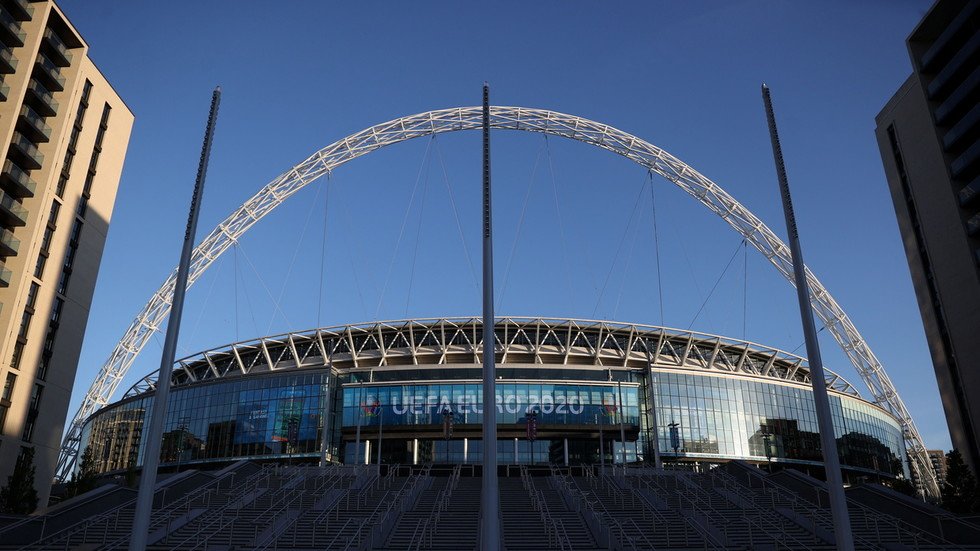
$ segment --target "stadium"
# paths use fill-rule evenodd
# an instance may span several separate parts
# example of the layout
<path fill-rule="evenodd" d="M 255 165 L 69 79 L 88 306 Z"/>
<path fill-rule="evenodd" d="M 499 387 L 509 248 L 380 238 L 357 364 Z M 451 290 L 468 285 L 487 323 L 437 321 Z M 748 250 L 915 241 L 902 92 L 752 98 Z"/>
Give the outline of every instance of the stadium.
<path fill-rule="evenodd" d="M 223 345 L 176 361 L 170 380 L 158 476 L 152 479 L 147 549 L 473 549 L 492 539 L 509 551 L 549 549 L 835 549 L 836 520 L 830 508 L 807 360 L 766 345 L 688 330 L 609 321 L 524 317 L 493 317 L 491 307 L 484 314 L 494 321 L 495 397 L 483 396 L 484 318 L 405 319 L 311 329 Z M 847 487 L 847 510 L 856 549 L 972 549 L 980 538 L 978 526 L 891 488 L 916 479 L 924 496 L 939 495 L 920 434 L 879 360 L 839 304 L 807 268 L 812 311 L 841 348 L 871 396 L 865 399 L 845 378 L 826 370 L 833 430 Z M 66 499 L 42 513 L 0 528 L 3 549 L 127 548 L 137 513 L 135 485 L 145 462 L 158 373 L 148 373 L 118 399 L 112 397 L 139 353 L 167 320 L 178 286 L 176 269 L 136 316 L 92 382 L 63 439 L 57 469 Z M 463 130 L 514 130 L 567 138 L 613 152 L 678 186 L 733 229 L 787 280 L 795 281 L 790 249 L 763 222 L 719 186 L 657 146 L 605 124 L 548 110 L 486 105 L 429 111 L 376 125 L 332 143 L 270 182 L 202 239 L 191 254 L 188 287 L 259 220 L 305 186 L 361 155 L 408 140 Z M 70 485 L 97 475 L 99 487 L 85 493 L 73 494 Z M 491 447 L 483 440 L 484 431 L 497 436 Z"/>
<path fill-rule="evenodd" d="M 495 450 L 500 465 L 551 464 L 569 466 L 607 463 L 653 464 L 654 445 L 664 461 L 715 463 L 740 460 L 821 473 L 821 451 L 805 359 L 752 343 L 688 331 L 610 322 L 563 319 L 503 318 L 496 323 L 498 439 Z M 481 385 L 482 324 L 479 319 L 421 319 L 334 327 L 261 338 L 208 350 L 180 360 L 174 375 L 164 434 L 163 468 L 219 468 L 241 459 L 306 462 L 420 465 L 426 463 L 479 464 L 485 449 L 480 435 L 484 402 Z M 835 428 L 842 463 L 849 477 L 908 478 L 900 423 L 887 412 L 862 398 L 850 383 L 828 371 Z M 90 448 L 99 473 L 120 473 L 141 465 L 142 432 L 154 399 L 154 372 L 129 389 L 123 398 L 92 415 L 84 428 L 82 449 Z"/>

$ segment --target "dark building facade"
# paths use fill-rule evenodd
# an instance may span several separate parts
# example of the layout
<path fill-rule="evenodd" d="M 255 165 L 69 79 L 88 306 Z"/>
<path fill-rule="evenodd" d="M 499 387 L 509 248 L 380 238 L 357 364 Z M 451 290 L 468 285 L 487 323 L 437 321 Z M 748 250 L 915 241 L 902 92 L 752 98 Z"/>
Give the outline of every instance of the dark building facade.
<path fill-rule="evenodd" d="M 898 220 L 953 443 L 973 469 L 980 467 L 980 0 L 965 1 L 938 1 L 909 36 L 907 43 L 914 71 L 878 115 L 876 134 Z"/>

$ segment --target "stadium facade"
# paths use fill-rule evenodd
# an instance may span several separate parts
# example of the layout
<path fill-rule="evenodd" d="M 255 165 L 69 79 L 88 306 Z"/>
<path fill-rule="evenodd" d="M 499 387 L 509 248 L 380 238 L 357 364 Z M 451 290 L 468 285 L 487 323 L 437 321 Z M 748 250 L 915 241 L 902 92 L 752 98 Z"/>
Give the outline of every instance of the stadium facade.
<path fill-rule="evenodd" d="M 800 357 L 748 342 L 694 332 L 621 323 L 564 319 L 502 318 L 496 323 L 498 439 L 496 449 L 499 464 L 551 463 L 560 465 L 652 462 L 655 444 L 663 460 L 719 463 L 737 459 L 821 471 L 821 453 L 806 361 Z M 162 461 L 164 468 L 221 466 L 240 459 L 361 463 L 479 463 L 485 450 L 481 437 L 483 399 L 481 383 L 482 324 L 478 318 L 406 320 L 334 327 L 262 338 L 205 351 L 177 362 L 165 427 Z M 847 476 L 907 477 L 906 451 L 899 420 L 865 399 L 844 379 L 828 370 L 835 434 Z M 143 430 L 153 406 L 155 373 L 131 387 L 122 399 L 95 412 L 84 425 L 81 450 L 89 449 L 100 473 L 119 473 L 142 465 Z"/>

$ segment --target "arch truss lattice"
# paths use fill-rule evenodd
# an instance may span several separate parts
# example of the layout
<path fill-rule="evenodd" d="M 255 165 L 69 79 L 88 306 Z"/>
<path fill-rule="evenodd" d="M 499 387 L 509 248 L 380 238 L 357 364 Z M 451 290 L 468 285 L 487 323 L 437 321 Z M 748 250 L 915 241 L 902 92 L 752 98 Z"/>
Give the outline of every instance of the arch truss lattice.
<path fill-rule="evenodd" d="M 793 267 L 788 246 L 757 217 L 718 185 L 666 151 L 638 137 L 610 126 L 580 117 L 547 110 L 521 107 L 492 106 L 490 116 L 491 128 L 541 133 L 572 139 L 610 151 L 633 161 L 675 184 L 725 221 L 768 259 L 789 282 L 793 284 Z M 436 110 L 400 118 L 365 129 L 326 146 L 269 183 L 214 228 L 194 250 L 188 284 L 192 285 L 211 264 L 259 220 L 300 189 L 347 162 L 386 146 L 415 138 L 449 132 L 482 129 L 482 107 L 476 106 Z M 843 350 L 870 391 L 874 402 L 894 415 L 902 423 L 911 469 L 928 495 L 938 496 L 939 489 L 920 434 L 909 412 L 881 363 L 842 308 L 807 267 L 813 310 Z M 137 356 L 155 332 L 165 323 L 170 310 L 176 277 L 176 267 L 135 318 L 95 378 L 78 409 L 62 442 L 56 476 L 65 481 L 75 466 L 84 423 L 88 416 L 107 404 Z"/>

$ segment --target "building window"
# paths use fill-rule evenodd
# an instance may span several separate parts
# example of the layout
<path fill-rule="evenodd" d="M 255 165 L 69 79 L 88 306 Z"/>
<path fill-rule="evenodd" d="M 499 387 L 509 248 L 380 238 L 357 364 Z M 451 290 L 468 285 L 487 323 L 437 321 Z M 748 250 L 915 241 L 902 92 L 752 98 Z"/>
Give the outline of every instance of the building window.
<path fill-rule="evenodd" d="M 35 384 L 32 393 L 29 407 L 29 411 L 37 412 L 39 408 L 40 399 L 44 389 L 43 385 Z"/>
<path fill-rule="evenodd" d="M 56 200 L 52 202 L 46 227 L 42 238 L 41 247 L 35 267 L 34 273 L 34 277 L 38 279 L 42 279 L 43 274 L 49 252 L 49 248 L 52 237 L 57 225 L 57 219 L 60 212 L 61 204 Z"/>
<path fill-rule="evenodd" d="M 2 396 L 2 400 L 9 402 L 11 398 L 15 386 L 17 375 L 12 373 L 7 373 Z"/>
<path fill-rule="evenodd" d="M 57 292 L 63 295 L 67 295 L 67 289 L 71 273 L 70 269 L 63 271 L 58 283 Z"/>
<path fill-rule="evenodd" d="M 34 273 L 34 277 L 38 279 L 42 279 L 43 273 L 46 263 L 47 257 L 47 253 L 42 250 L 38 257 L 35 267 Z"/>
<path fill-rule="evenodd" d="M 39 362 L 37 371 L 36 378 L 42 381 L 46 381 L 47 372 L 50 364 L 51 354 L 45 351 L 41 353 L 41 358 Z"/>
<path fill-rule="evenodd" d="M 26 307 L 33 311 L 35 307 L 37 297 L 39 290 L 39 286 L 36 282 L 32 282 L 28 293 L 26 303 Z"/>
<path fill-rule="evenodd" d="M 39 384 L 35 384 L 31 396 L 24 429 L 22 436 L 22 440 L 26 442 L 31 442 L 32 440 L 37 418 L 39 411 L 40 402 L 44 387 Z"/>
<path fill-rule="evenodd" d="M 22 315 L 22 319 L 19 330 L 18 335 L 21 339 L 26 339 L 29 328 L 32 318 L 32 311 L 26 308 Z"/>
<path fill-rule="evenodd" d="M 35 426 L 36 417 L 36 413 L 31 413 L 29 412 L 25 422 L 24 430 L 22 436 L 22 440 L 26 442 L 32 442 L 33 433 Z"/>
<path fill-rule="evenodd" d="M 50 331 L 46 337 L 44 342 L 43 351 L 50 353 L 53 352 L 54 342 L 54 331 Z"/>
<path fill-rule="evenodd" d="M 14 369 L 19 369 L 19 365 L 22 359 L 25 343 L 25 341 L 21 339 L 17 339 L 14 344 L 11 360 L 11 367 Z"/>
<path fill-rule="evenodd" d="M 57 324 L 60 320 L 62 313 L 65 301 L 60 297 L 55 299 L 54 307 L 53 307 L 50 319 L 51 324 Z"/>
<path fill-rule="evenodd" d="M 77 215 L 84 218 L 87 212 L 88 199 L 90 198 L 94 179 L 97 173 L 97 167 L 101 152 L 105 133 L 108 127 L 108 120 L 111 112 L 111 108 L 107 102 L 103 108 L 100 124 L 94 145 L 93 150 L 77 210 Z"/>
<path fill-rule="evenodd" d="M 62 197 L 64 193 L 70 174 L 71 166 L 76 152 L 77 142 L 82 129 L 82 125 L 87 108 L 92 85 L 90 81 L 86 80 L 84 86 L 82 96 L 78 106 L 63 164 L 56 191 L 58 197 Z"/>

